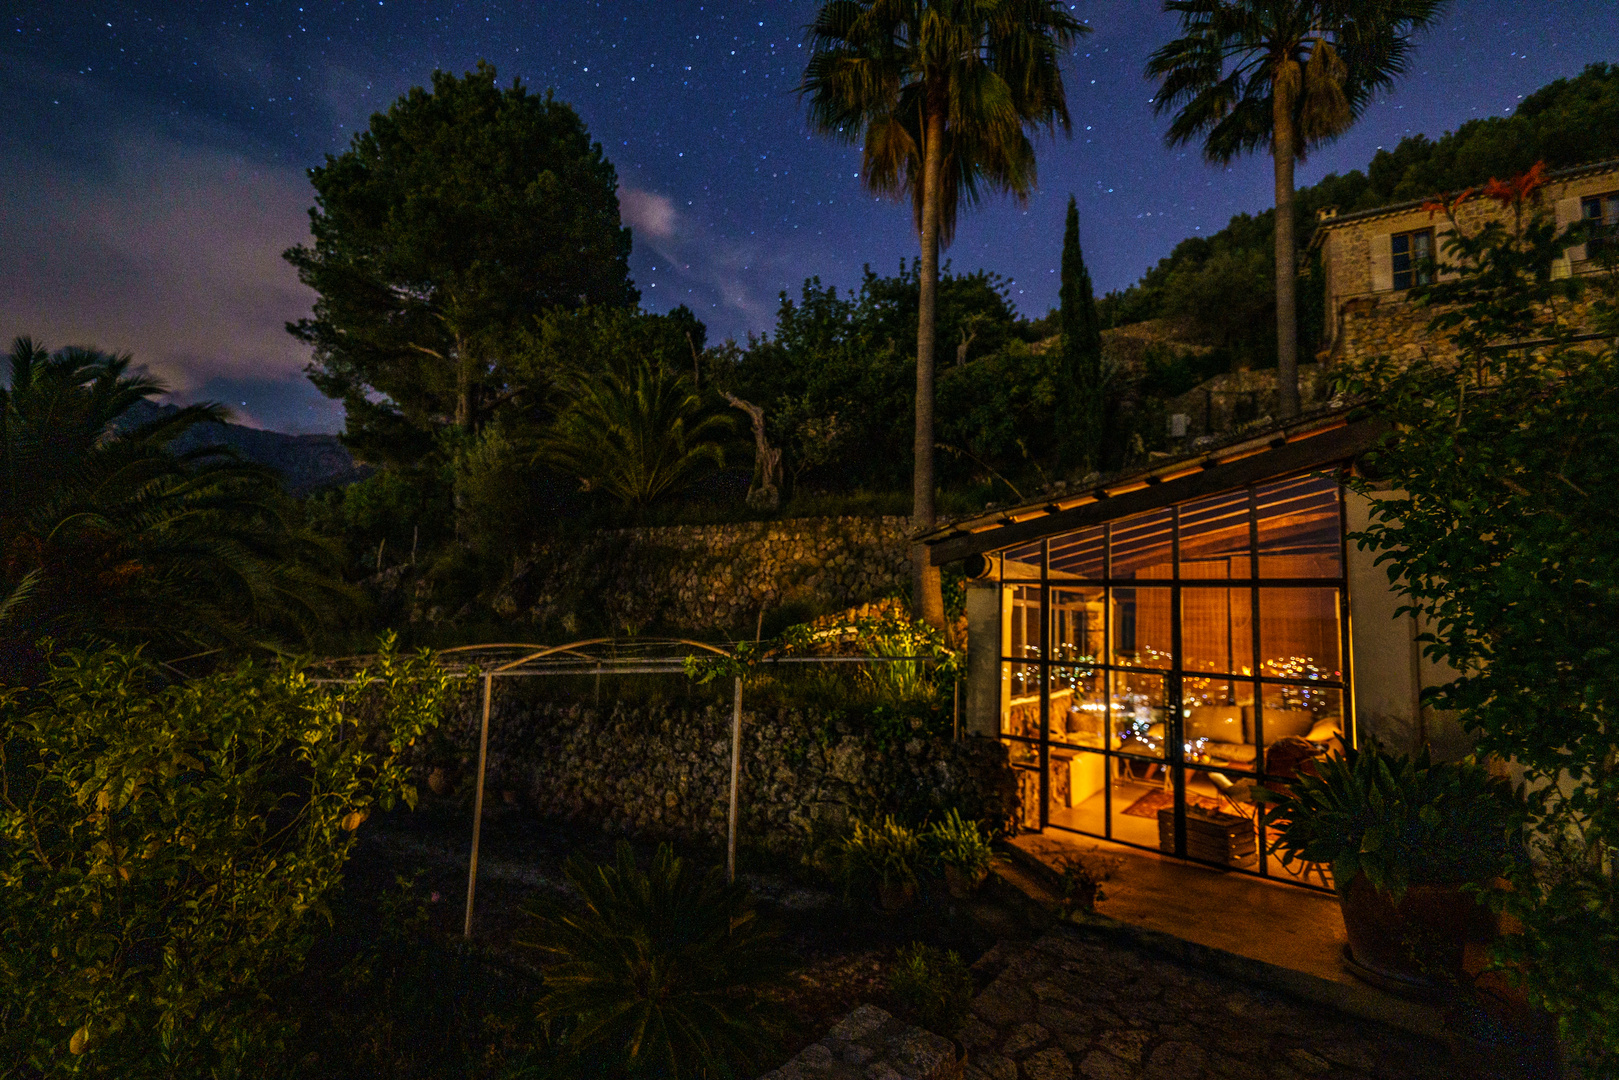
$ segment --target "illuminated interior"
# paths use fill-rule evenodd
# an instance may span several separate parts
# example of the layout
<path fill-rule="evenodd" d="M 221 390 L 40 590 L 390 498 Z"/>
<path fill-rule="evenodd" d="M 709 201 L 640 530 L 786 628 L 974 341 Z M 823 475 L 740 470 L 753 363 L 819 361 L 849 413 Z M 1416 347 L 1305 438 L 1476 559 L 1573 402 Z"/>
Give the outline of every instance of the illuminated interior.
<path fill-rule="evenodd" d="M 1254 786 L 1286 784 L 1303 760 L 1343 744 L 1349 716 L 1343 658 L 1348 653 L 1341 490 L 1331 477 L 1301 476 L 1249 486 L 1011 548 L 999 553 L 1002 659 L 1000 729 L 1019 774 L 1024 825 L 1072 830 L 1271 876 L 1298 878 L 1263 851 Z M 1326 884 L 1323 870 L 1309 867 L 1309 882 Z"/>

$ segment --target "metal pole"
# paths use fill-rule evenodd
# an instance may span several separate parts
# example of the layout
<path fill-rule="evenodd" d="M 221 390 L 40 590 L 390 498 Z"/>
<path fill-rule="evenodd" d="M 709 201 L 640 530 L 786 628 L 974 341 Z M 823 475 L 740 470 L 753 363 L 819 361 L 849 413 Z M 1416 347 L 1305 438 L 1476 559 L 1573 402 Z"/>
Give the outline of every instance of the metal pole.
<path fill-rule="evenodd" d="M 736 846 L 742 710 L 742 681 L 739 675 L 735 680 L 731 757 L 728 827 L 727 866 L 727 882 L 735 882 Z"/>
<path fill-rule="evenodd" d="M 474 823 L 472 840 L 464 924 L 464 938 L 470 941 L 472 934 L 473 905 L 478 863 L 482 807 L 483 803 L 492 687 L 492 674 L 484 674 L 484 681 L 478 768 L 475 792 Z"/>

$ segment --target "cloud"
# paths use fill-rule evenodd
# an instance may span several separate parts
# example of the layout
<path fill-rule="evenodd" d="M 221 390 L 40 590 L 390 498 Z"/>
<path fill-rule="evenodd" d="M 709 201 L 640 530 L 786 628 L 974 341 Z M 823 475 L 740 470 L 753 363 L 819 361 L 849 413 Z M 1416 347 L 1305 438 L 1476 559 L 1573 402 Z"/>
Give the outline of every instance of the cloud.
<path fill-rule="evenodd" d="M 676 234 L 676 212 L 673 200 L 667 196 L 632 188 L 620 186 L 618 193 L 622 220 L 631 226 L 638 234 L 657 239 L 670 239 Z"/>
<path fill-rule="evenodd" d="M 0 335 L 27 334 L 52 346 L 83 344 L 132 353 L 184 401 L 207 395 L 207 385 L 221 379 L 251 381 L 264 386 L 300 384 L 309 350 L 286 333 L 283 324 L 308 314 L 315 296 L 280 257 L 284 249 L 306 239 L 310 191 L 300 170 L 173 137 L 156 129 L 131 126 L 115 134 L 108 168 L 80 171 L 40 164 L 29 185 L 6 184 L 12 212 L 0 220 L 0 241 L 9 255 L 0 266 Z M 329 430 L 340 424 L 340 410 L 307 406 L 284 422 L 303 429 Z"/>

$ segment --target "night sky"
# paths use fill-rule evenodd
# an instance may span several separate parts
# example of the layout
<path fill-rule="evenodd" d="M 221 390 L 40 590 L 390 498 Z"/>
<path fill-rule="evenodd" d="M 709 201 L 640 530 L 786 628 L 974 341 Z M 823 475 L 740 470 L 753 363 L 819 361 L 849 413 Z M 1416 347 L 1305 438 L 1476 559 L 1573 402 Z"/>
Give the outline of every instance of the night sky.
<path fill-rule="evenodd" d="M 624 218 L 635 230 L 631 269 L 649 311 L 686 303 L 709 325 L 711 341 L 772 327 L 777 294 L 811 276 L 845 287 L 857 282 L 864 263 L 888 274 L 917 250 L 908 207 L 873 200 L 859 188 L 859 152 L 809 135 L 797 94 L 813 0 L 464 3 L 386 0 L 171 4 L 8 0 L 0 31 L 0 334 L 130 351 L 170 384 L 177 400 L 220 399 L 245 423 L 294 431 L 338 430 L 342 414 L 301 377 L 308 352 L 282 330 L 312 303 L 279 253 L 306 238 L 312 194 L 303 170 L 342 148 L 368 118 L 438 67 L 461 73 L 484 57 L 536 90 L 550 87 L 576 107 L 619 171 Z M 1195 151 L 1166 150 L 1141 68 L 1176 25 L 1155 0 L 1117 0 L 1075 6 L 1096 30 L 1065 65 L 1074 135 L 1040 144 L 1041 190 L 1023 207 L 1001 199 L 964 218 L 947 256 L 958 270 L 989 269 L 1013 279 L 1012 296 L 1022 313 L 1039 316 L 1055 303 L 1063 210 L 1070 191 L 1079 196 L 1085 253 L 1099 292 L 1126 286 L 1185 236 L 1219 230 L 1234 212 L 1263 210 L 1272 198 L 1268 159 L 1249 159 L 1224 172 L 1205 165 Z M 1412 74 L 1348 136 L 1301 167 L 1299 183 L 1366 164 L 1374 150 L 1412 132 L 1437 135 L 1472 117 L 1509 111 L 1525 93 L 1596 60 L 1619 60 L 1619 4 L 1611 0 L 1458 0 L 1442 26 L 1423 39 Z"/>

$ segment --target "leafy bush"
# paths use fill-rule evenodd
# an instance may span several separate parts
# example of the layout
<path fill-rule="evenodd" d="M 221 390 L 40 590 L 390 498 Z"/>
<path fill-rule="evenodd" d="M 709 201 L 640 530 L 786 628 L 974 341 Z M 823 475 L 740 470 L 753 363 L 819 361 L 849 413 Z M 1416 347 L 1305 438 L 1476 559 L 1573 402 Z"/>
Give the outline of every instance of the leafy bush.
<path fill-rule="evenodd" d="M 886 815 L 879 824 L 869 825 L 858 819 L 854 820 L 848 833 L 837 842 L 835 857 L 836 871 L 846 891 L 866 887 L 915 885 L 924 861 L 923 844 L 917 833 Z"/>
<path fill-rule="evenodd" d="M 1516 854 L 1512 836 L 1522 825 L 1519 804 L 1506 780 L 1494 777 L 1477 761 L 1433 764 L 1425 748 L 1416 756 L 1395 756 L 1375 746 L 1317 760 L 1318 776 L 1299 775 L 1285 795 L 1257 788 L 1255 798 L 1274 807 L 1270 814 L 1280 830 L 1275 846 L 1285 866 L 1300 861 L 1330 864 L 1337 887 L 1344 890 L 1359 873 L 1397 901 L 1411 885 L 1480 884 L 1508 871 Z"/>
<path fill-rule="evenodd" d="M 316 685 L 297 667 L 246 664 L 177 684 L 137 651 L 70 652 L 56 659 L 37 688 L 0 690 L 0 736 L 4 780 L 0 804 L 0 1063 L 45 1074 L 196 1075 L 230 1071 L 275 1050 L 282 1032 L 266 1002 L 271 985 L 297 972 L 322 920 L 360 825 L 373 808 L 416 798 L 406 779 L 403 750 L 437 722 L 450 679 L 425 658 L 399 656 L 387 640 L 377 662 L 341 690 Z"/>
<path fill-rule="evenodd" d="M 954 950 L 946 952 L 918 941 L 901 950 L 889 974 L 889 989 L 905 1017 L 920 1026 L 936 1033 L 950 1035 L 959 1029 L 969 1009 L 974 988 L 968 967 Z"/>
<path fill-rule="evenodd" d="M 957 809 L 952 808 L 943 820 L 931 823 L 923 832 L 922 841 L 932 861 L 941 868 L 950 867 L 956 869 L 970 882 L 980 881 L 991 869 L 995 858 L 990 839 L 981 828 L 978 822 L 964 820 Z"/>
<path fill-rule="evenodd" d="M 1610 960 L 1619 944 L 1619 886 L 1613 852 L 1619 841 L 1619 654 L 1606 640 L 1619 619 L 1619 504 L 1611 495 L 1619 481 L 1619 353 L 1612 338 L 1579 342 L 1574 314 L 1589 300 L 1594 322 L 1612 329 L 1619 304 L 1619 277 L 1612 272 L 1562 277 L 1553 271 L 1569 247 L 1588 239 L 1583 222 L 1561 230 L 1537 189 L 1545 176 L 1539 168 L 1509 182 L 1490 184 L 1481 195 L 1502 205 L 1491 215 L 1457 211 L 1473 191 L 1435 209 L 1458 223 L 1446 237 L 1444 271 L 1417 294 L 1437 311 L 1430 329 L 1451 337 L 1460 361 L 1371 362 L 1350 373 L 1342 388 L 1374 399 L 1391 432 L 1354 486 L 1372 504 L 1368 528 L 1350 539 L 1373 551 L 1426 631 L 1420 638 L 1426 658 L 1457 673 L 1450 682 L 1424 690 L 1424 705 L 1454 712 L 1485 754 L 1496 754 L 1523 770 L 1534 860 L 1518 865 L 1502 904 L 1525 928 L 1498 941 L 1496 956 L 1534 1001 L 1556 1014 L 1563 1039 L 1598 1074 L 1619 1062 L 1619 967 Z"/>
<path fill-rule="evenodd" d="M 537 922 L 524 942 L 544 953 L 545 990 L 537 1006 L 538 1018 L 564 1027 L 564 1048 L 576 1059 L 577 1075 L 688 1077 L 750 1075 L 773 1045 L 777 1022 L 771 1002 L 760 993 L 786 966 L 771 934 L 759 925 L 750 892 L 741 884 L 727 884 L 719 867 L 702 872 L 674 855 L 669 845 L 660 845 L 647 872 L 637 868 L 630 845 L 620 842 L 616 865 L 592 866 L 576 855 L 567 863 L 567 877 L 584 902 L 581 908 L 550 898 L 532 902 L 527 909 Z"/>

